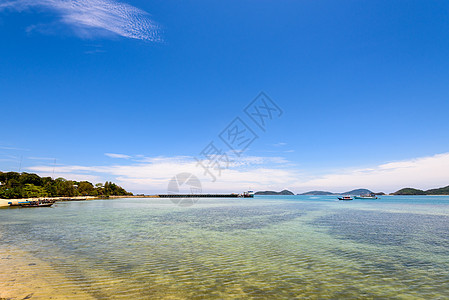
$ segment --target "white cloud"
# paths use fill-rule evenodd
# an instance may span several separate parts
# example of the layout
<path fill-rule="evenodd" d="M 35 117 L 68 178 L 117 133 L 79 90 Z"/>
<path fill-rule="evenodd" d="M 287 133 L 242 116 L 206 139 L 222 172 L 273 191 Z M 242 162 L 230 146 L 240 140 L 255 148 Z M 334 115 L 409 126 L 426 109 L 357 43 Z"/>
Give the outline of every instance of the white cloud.
<path fill-rule="evenodd" d="M 62 177 L 71 178 L 75 175 L 79 178 L 82 178 L 83 174 L 90 175 L 94 174 L 106 178 L 115 178 L 114 181 L 126 188 L 135 192 L 156 193 L 162 193 L 166 192 L 168 182 L 174 176 L 180 173 L 185 172 L 192 173 L 199 177 L 203 185 L 203 190 L 210 192 L 240 192 L 248 189 L 252 189 L 256 190 L 268 188 L 273 188 L 284 185 L 286 181 L 294 181 L 297 176 L 294 171 L 279 169 L 272 166 L 278 166 L 284 164 L 286 161 L 280 158 L 245 157 L 238 161 L 238 165 L 230 165 L 230 169 L 223 169 L 220 176 L 214 172 L 217 178 L 215 182 L 212 182 L 212 177 L 205 173 L 204 171 L 192 157 L 182 156 L 176 157 L 146 157 L 127 165 L 94 166 L 90 167 L 76 165 L 68 166 L 34 166 L 29 169 L 35 172 L 48 174 L 55 170 L 55 174 Z M 245 165 L 245 171 L 240 167 Z"/>
<path fill-rule="evenodd" d="M 273 146 L 278 147 L 286 146 L 288 144 L 284 142 L 278 142 L 280 143 L 273 144 Z"/>
<path fill-rule="evenodd" d="M 27 159 L 34 160 L 52 160 L 52 161 L 56 159 L 57 158 L 45 157 L 27 157 Z"/>
<path fill-rule="evenodd" d="M 49 10 L 55 12 L 59 15 L 59 21 L 72 27 L 78 34 L 87 35 L 96 35 L 101 31 L 116 34 L 120 36 L 129 38 L 152 41 L 159 41 L 159 28 L 150 18 L 149 13 L 128 4 L 113 0 L 8 0 L 0 4 L 0 10 L 11 9 L 22 12 L 31 9 Z M 30 29 L 35 28 L 31 25 Z"/>
<path fill-rule="evenodd" d="M 131 158 L 131 156 L 122 154 L 106 153 L 105 154 L 105 155 L 111 158 L 114 158 L 127 159 Z"/>
<path fill-rule="evenodd" d="M 51 173 L 55 168 L 55 174 L 67 178 L 74 178 L 85 179 L 89 176 L 95 176 L 95 182 L 105 181 L 105 178 L 111 179 L 126 188 L 137 193 L 162 193 L 166 192 L 168 181 L 178 173 L 187 172 L 194 174 L 200 178 L 205 192 L 239 192 L 250 189 L 257 190 L 281 190 L 286 188 L 298 193 L 313 190 L 328 190 L 336 192 L 343 192 L 350 189 L 359 188 L 367 188 L 376 191 L 392 192 L 404 187 L 413 187 L 425 189 L 449 185 L 449 152 L 428 157 L 423 157 L 405 161 L 392 162 L 362 169 L 350 169 L 342 170 L 315 177 L 301 172 L 301 170 L 295 169 L 285 159 L 277 157 L 255 157 L 249 156 L 236 159 L 235 163 L 230 165 L 229 169 L 222 170 L 221 176 L 217 176 L 217 179 L 214 183 L 192 157 L 183 156 L 171 157 L 142 157 L 137 161 L 131 161 L 127 164 L 103 166 L 34 166 L 29 169 L 39 173 Z"/>
<path fill-rule="evenodd" d="M 4 146 L 0 146 L 0 149 L 4 150 L 8 150 L 23 151 L 30 151 L 30 149 L 20 148 L 14 147 Z"/>
<path fill-rule="evenodd" d="M 0 158 L 0 161 L 5 162 L 17 162 L 18 160 L 17 159 L 7 158 Z"/>
<path fill-rule="evenodd" d="M 48 172 L 41 172 L 38 174 L 42 177 L 51 177 L 55 179 L 61 177 L 68 180 L 79 181 L 88 181 L 94 184 L 99 183 L 103 183 L 106 181 L 100 176 L 93 175 L 79 174 L 72 174 L 62 173 L 54 172 L 56 173 Z"/>
<path fill-rule="evenodd" d="M 310 179 L 296 184 L 294 188 L 303 191 L 318 189 L 340 192 L 350 189 L 364 187 L 377 191 L 392 192 L 405 187 L 412 187 L 422 189 L 427 189 L 445 186 L 449 185 L 449 153 L 444 153 L 431 156 L 402 161 L 392 162 L 369 168 L 359 169 L 343 170 L 315 178 Z"/>

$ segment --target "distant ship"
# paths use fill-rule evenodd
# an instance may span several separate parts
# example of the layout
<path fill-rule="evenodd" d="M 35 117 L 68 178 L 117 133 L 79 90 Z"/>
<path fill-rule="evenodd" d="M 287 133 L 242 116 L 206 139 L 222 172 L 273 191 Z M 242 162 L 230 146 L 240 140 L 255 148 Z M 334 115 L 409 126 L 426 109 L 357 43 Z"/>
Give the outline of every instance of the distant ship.
<path fill-rule="evenodd" d="M 349 196 L 345 196 L 341 197 L 338 197 L 339 200 L 349 201 L 354 199 L 353 198 Z"/>
<path fill-rule="evenodd" d="M 370 199 L 375 200 L 373 199 L 378 199 L 378 197 L 374 194 L 370 194 L 368 195 L 364 195 L 356 196 L 353 198 L 358 199 Z"/>
<path fill-rule="evenodd" d="M 242 197 L 247 198 L 253 198 L 254 196 L 254 191 L 246 191 L 248 192 L 244 192 L 242 195 Z"/>

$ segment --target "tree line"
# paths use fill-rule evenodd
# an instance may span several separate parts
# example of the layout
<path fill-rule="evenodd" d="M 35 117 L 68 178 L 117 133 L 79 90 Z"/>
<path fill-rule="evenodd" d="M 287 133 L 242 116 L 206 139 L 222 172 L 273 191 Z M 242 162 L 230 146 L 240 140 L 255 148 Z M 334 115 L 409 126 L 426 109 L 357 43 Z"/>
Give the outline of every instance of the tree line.
<path fill-rule="evenodd" d="M 98 196 L 102 197 L 113 196 L 119 196 L 134 195 L 112 182 L 99 183 L 94 185 L 87 181 L 74 181 L 61 178 L 52 179 L 51 177 L 41 177 L 36 174 L 31 173 L 3 172 L 0 171 L 0 198 L 7 199 L 29 198 L 40 197 L 64 197 L 87 196 Z"/>
<path fill-rule="evenodd" d="M 427 190 L 423 190 L 412 188 L 405 188 L 398 191 L 394 193 L 391 194 L 394 195 L 449 195 L 449 186 L 445 186 L 447 187 L 438 188 Z"/>

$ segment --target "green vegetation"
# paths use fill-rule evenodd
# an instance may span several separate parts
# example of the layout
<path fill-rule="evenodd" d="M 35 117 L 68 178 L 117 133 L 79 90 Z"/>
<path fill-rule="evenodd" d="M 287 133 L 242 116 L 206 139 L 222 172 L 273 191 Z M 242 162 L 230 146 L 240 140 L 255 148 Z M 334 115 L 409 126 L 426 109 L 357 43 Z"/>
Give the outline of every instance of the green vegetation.
<path fill-rule="evenodd" d="M 371 190 L 360 188 L 362 189 L 357 189 L 349 191 L 342 193 L 336 193 L 325 191 L 312 191 L 300 194 L 301 195 L 369 195 L 373 193 Z M 380 194 L 384 194 L 382 193 L 377 193 Z"/>
<path fill-rule="evenodd" d="M 334 193 L 326 191 L 311 191 L 304 193 L 298 195 L 335 195 Z"/>
<path fill-rule="evenodd" d="M 290 191 L 286 190 L 284 190 L 280 192 L 270 191 L 259 191 L 254 194 L 256 195 L 294 195 L 294 193 Z"/>
<path fill-rule="evenodd" d="M 61 178 L 53 179 L 49 177 L 41 177 L 35 174 L 10 172 L 0 172 L 0 198 L 9 199 L 44 197 L 64 197 L 87 196 L 98 196 L 102 197 L 113 196 L 120 196 L 133 195 L 121 187 L 111 182 L 107 182 L 104 184 L 96 184 L 95 186 L 91 183 L 87 181 L 82 181 L 80 182 L 68 180 Z"/>
<path fill-rule="evenodd" d="M 344 195 L 369 195 L 373 193 L 371 190 L 362 188 L 361 189 L 357 189 L 345 192 L 346 193 L 341 193 Z"/>
<path fill-rule="evenodd" d="M 394 193 L 391 194 L 394 195 L 449 195 L 449 186 L 446 186 L 446 187 L 434 189 L 427 190 L 425 191 L 417 189 L 411 188 L 405 188 L 398 191 Z"/>
<path fill-rule="evenodd" d="M 426 193 L 428 195 L 449 195 L 449 186 L 446 186 L 446 187 L 434 189 L 427 190 Z"/>
<path fill-rule="evenodd" d="M 422 190 L 411 188 L 404 188 L 392 194 L 393 195 L 426 195 L 426 193 Z"/>

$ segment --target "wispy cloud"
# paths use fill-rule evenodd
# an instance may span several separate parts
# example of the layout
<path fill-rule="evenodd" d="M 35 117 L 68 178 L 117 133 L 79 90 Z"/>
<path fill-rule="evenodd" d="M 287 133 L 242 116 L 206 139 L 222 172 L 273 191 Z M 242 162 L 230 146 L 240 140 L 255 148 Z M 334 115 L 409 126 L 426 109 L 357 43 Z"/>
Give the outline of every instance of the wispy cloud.
<path fill-rule="evenodd" d="M 84 35 L 95 35 L 101 32 L 109 32 L 123 37 L 151 41 L 160 41 L 158 25 L 150 19 L 150 15 L 144 11 L 128 4 L 113 0 L 7 0 L 0 4 L 0 10 L 10 9 L 22 12 L 35 9 L 55 12 L 59 17 L 59 21 L 69 26 L 79 34 Z"/>
<path fill-rule="evenodd" d="M 23 151 L 30 151 L 30 149 L 22 148 L 13 147 L 5 146 L 0 146 L 0 149 L 7 150 Z"/>
<path fill-rule="evenodd" d="M 27 157 L 27 159 L 32 160 L 52 160 L 52 161 L 56 159 L 57 158 L 45 157 Z"/>
<path fill-rule="evenodd" d="M 273 146 L 278 147 L 286 146 L 288 144 L 284 142 L 278 142 L 280 143 L 273 144 Z"/>
<path fill-rule="evenodd" d="M 90 50 L 83 52 L 86 54 L 92 54 L 105 53 L 106 51 L 99 49 L 93 49 L 95 50 Z"/>
<path fill-rule="evenodd" d="M 13 162 L 17 161 L 17 159 L 7 158 L 0 158 L 0 161 L 5 162 Z"/>
<path fill-rule="evenodd" d="M 222 170 L 221 176 L 218 177 L 216 182 L 212 182 L 210 177 L 204 171 L 193 157 L 183 156 L 177 156 L 175 157 L 145 157 L 138 161 L 133 161 L 128 164 L 99 166 L 93 166 L 89 167 L 76 165 L 56 166 L 34 166 L 28 169 L 42 174 L 50 174 L 54 168 L 56 176 L 61 176 L 67 178 L 82 178 L 82 174 L 91 175 L 95 175 L 104 178 L 114 178 L 114 181 L 133 191 L 149 193 L 166 192 L 168 182 L 171 178 L 179 173 L 188 172 L 197 175 L 203 183 L 203 187 L 205 191 L 224 191 L 232 192 L 253 189 L 273 188 L 284 185 L 286 181 L 291 182 L 297 177 L 293 171 L 277 168 L 285 162 L 282 158 L 278 158 L 246 157 L 241 159 L 238 164 L 230 165 L 229 169 Z"/>
<path fill-rule="evenodd" d="M 105 153 L 105 155 L 111 158 L 127 159 L 130 159 L 131 157 L 132 156 L 121 154 L 109 153 Z"/>
<path fill-rule="evenodd" d="M 69 180 L 80 181 L 88 181 L 95 184 L 98 183 L 104 183 L 105 179 L 102 177 L 97 175 L 83 174 L 73 174 L 61 173 L 49 171 L 50 172 L 39 172 L 39 175 L 43 177 L 61 178 L 64 178 Z"/>
<path fill-rule="evenodd" d="M 19 156 L 4 154 L 0 154 L 0 161 L 5 162 L 15 162 L 20 161 L 20 157 Z"/>
<path fill-rule="evenodd" d="M 437 155 L 382 164 L 368 168 L 355 168 L 336 171 L 318 176 L 308 174 L 292 166 L 290 162 L 280 157 L 260 157 L 250 156 L 241 158 L 230 164 L 230 168 L 222 171 L 216 182 L 212 182 L 210 178 L 192 157 L 185 156 L 167 157 L 139 157 L 139 161 L 133 158 L 126 164 L 120 164 L 97 166 L 64 165 L 58 166 L 48 165 L 34 166 L 28 169 L 43 174 L 51 174 L 54 167 L 56 175 L 70 179 L 81 178 L 88 176 L 98 181 L 113 180 L 128 189 L 135 192 L 154 193 L 166 192 L 168 181 L 178 173 L 187 172 L 197 175 L 202 182 L 204 191 L 213 192 L 237 192 L 249 189 L 258 190 L 281 190 L 286 188 L 298 193 L 313 190 L 328 190 L 336 192 L 343 192 L 350 189 L 364 187 L 377 191 L 392 192 L 404 187 L 413 187 L 424 189 L 449 185 L 449 152 Z"/>
<path fill-rule="evenodd" d="M 432 156 L 424 157 L 401 161 L 391 162 L 368 168 L 358 169 L 357 168 L 342 170 L 302 181 L 294 185 L 296 189 L 302 191 L 321 189 L 342 192 L 349 189 L 362 187 L 366 187 L 376 191 L 393 192 L 401 188 L 408 187 L 413 187 L 421 189 L 427 189 L 449 185 L 449 152 Z"/>

